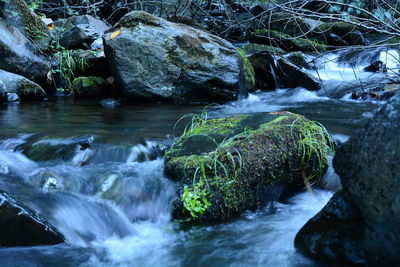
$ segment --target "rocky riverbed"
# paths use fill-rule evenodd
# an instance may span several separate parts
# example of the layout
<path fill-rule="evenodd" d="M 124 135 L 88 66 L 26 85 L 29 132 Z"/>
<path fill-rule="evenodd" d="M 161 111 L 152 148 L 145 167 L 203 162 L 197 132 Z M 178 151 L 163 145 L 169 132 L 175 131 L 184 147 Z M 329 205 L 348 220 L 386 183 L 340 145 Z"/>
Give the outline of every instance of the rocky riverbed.
<path fill-rule="evenodd" d="M 0 253 L 7 266 L 44 265 L 43 257 L 54 265 L 141 265 L 264 265 L 313 266 L 325 263 L 340 265 L 396 266 L 400 261 L 397 251 L 399 233 L 395 230 L 399 215 L 397 201 L 398 176 L 396 172 L 399 73 L 400 52 L 397 42 L 397 28 L 386 23 L 373 6 L 342 4 L 312 1 L 298 5 L 296 11 L 284 1 L 266 4 L 256 2 L 214 1 L 171 1 L 164 5 L 157 3 L 137 5 L 129 2 L 105 1 L 87 6 L 81 1 L 59 4 L 43 1 L 10 0 L 0 4 L 0 222 Z"/>

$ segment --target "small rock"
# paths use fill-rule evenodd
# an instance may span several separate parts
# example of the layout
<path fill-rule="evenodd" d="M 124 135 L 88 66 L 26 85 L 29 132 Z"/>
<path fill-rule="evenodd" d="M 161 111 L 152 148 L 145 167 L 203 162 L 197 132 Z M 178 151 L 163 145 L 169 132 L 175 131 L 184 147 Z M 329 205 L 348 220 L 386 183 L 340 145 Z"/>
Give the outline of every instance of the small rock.
<path fill-rule="evenodd" d="M 20 102 L 20 100 L 19 96 L 15 93 L 8 93 L 7 96 L 8 98 L 8 102 Z"/>
<path fill-rule="evenodd" d="M 7 92 L 6 88 L 3 82 L 0 79 L 0 104 L 6 103 L 8 101 Z"/>
<path fill-rule="evenodd" d="M 387 68 L 385 64 L 381 61 L 379 60 L 377 61 L 376 61 L 369 66 L 364 68 L 364 71 L 371 72 L 382 73 L 387 72 Z"/>
<path fill-rule="evenodd" d="M 73 28 L 63 33 L 62 37 L 60 39 L 60 45 L 67 49 L 88 48 L 89 48 L 92 43 L 97 39 L 99 38 L 99 35 L 92 26 L 83 24 L 78 24 L 80 25 L 77 25 Z"/>
<path fill-rule="evenodd" d="M 101 106 L 106 107 L 116 107 L 120 105 L 119 101 L 111 98 L 107 98 L 109 99 L 105 99 L 101 101 L 100 102 Z"/>

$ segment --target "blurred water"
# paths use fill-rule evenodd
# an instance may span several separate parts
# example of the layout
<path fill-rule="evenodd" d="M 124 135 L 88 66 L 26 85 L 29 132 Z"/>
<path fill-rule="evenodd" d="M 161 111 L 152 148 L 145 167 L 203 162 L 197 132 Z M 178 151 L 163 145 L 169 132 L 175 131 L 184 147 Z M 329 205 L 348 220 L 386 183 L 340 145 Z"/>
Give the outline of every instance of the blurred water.
<path fill-rule="evenodd" d="M 236 220 L 223 224 L 180 229 L 171 220 L 170 202 L 174 196 L 174 184 L 163 175 L 163 160 L 161 156 L 163 148 L 174 131 L 175 122 L 186 113 L 199 113 L 204 108 L 199 106 L 157 105 L 132 106 L 125 104 L 112 109 L 106 109 L 93 102 L 80 103 L 60 101 L 38 104 L 9 105 L 0 109 L 0 189 L 7 191 L 30 208 L 38 212 L 59 230 L 66 237 L 67 243 L 54 246 L 18 248 L 0 248 L 1 266 L 262 266 L 314 266 L 318 264 L 296 253 L 293 244 L 294 236 L 304 223 L 321 209 L 331 196 L 331 192 L 315 191 L 298 195 L 287 204 L 279 204 L 274 212 L 267 209 L 245 214 Z M 343 141 L 368 118 L 365 114 L 374 110 L 380 103 L 331 99 L 300 88 L 293 90 L 278 90 L 273 92 L 250 95 L 248 99 L 208 108 L 209 117 L 254 112 L 266 112 L 286 110 L 296 112 L 323 123 L 336 139 Z M 31 157 L 44 153 L 50 159 L 35 161 L 24 155 L 26 149 L 38 144 L 53 150 L 38 150 Z M 72 155 L 66 158 L 63 153 Z M 334 176 L 332 171 L 327 175 Z M 56 151 L 47 155 L 48 151 Z"/>

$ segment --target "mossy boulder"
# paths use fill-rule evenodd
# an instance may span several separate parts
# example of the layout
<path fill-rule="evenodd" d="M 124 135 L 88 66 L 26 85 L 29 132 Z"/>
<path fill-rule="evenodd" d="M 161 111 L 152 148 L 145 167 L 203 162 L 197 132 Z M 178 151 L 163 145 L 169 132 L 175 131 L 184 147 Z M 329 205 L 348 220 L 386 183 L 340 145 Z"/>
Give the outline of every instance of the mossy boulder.
<path fill-rule="evenodd" d="M 103 78 L 99 77 L 90 76 L 88 77 L 79 77 L 75 79 L 74 80 L 71 87 L 71 91 L 76 97 L 93 98 L 97 98 L 105 95 L 105 81 Z"/>
<path fill-rule="evenodd" d="M 272 46 L 259 44 L 255 43 L 250 43 L 241 47 L 241 48 L 246 54 L 250 54 L 267 51 L 273 53 L 282 55 L 286 52 L 282 49 L 281 48 Z"/>
<path fill-rule="evenodd" d="M 7 20 L 0 18 L 0 69 L 10 72 L 18 74 L 43 86 L 48 86 L 47 79 L 47 74 L 50 70 L 50 63 L 45 60 L 35 49 L 36 46 L 17 28 L 8 23 Z"/>
<path fill-rule="evenodd" d="M 47 95 L 43 89 L 37 84 L 29 80 L 22 76 L 12 73 L 0 70 L 0 79 L 3 83 L 8 93 L 16 93 L 21 100 L 43 100 Z"/>
<path fill-rule="evenodd" d="M 30 10 L 28 6 L 24 0 L 8 0 L 2 2 L 0 6 L 0 11 L 1 11 L 6 22 L 10 25 L 14 26 L 20 30 L 28 39 L 32 41 L 37 45 L 39 45 L 41 49 L 45 49 L 50 40 L 50 32 L 46 24 L 34 13 Z"/>
<path fill-rule="evenodd" d="M 181 136 L 165 154 L 165 174 L 178 182 L 177 196 L 173 206 L 173 216 L 177 219 L 189 219 L 200 222 L 225 220 L 239 215 L 246 210 L 251 210 L 269 202 L 281 200 L 295 192 L 316 181 L 323 175 L 327 168 L 328 154 L 330 139 L 324 128 L 317 123 L 306 119 L 302 116 L 287 112 L 277 113 L 246 115 L 239 115 L 225 118 L 204 120 L 200 119 L 196 120 L 190 129 Z"/>
<path fill-rule="evenodd" d="M 250 38 L 252 42 L 271 46 L 278 47 L 286 51 L 291 51 L 314 52 L 323 52 L 327 50 L 326 45 L 320 43 L 314 40 L 305 38 L 293 38 L 292 36 L 277 31 L 266 29 L 256 30 Z"/>
<path fill-rule="evenodd" d="M 145 99 L 149 101 L 161 100 L 175 102 L 209 102 L 234 100 L 240 79 L 240 55 L 232 44 L 216 36 L 186 25 L 170 22 L 144 12 L 131 12 L 124 16 L 104 37 L 105 54 L 112 73 L 118 85 L 128 98 Z"/>
<path fill-rule="evenodd" d="M 310 31 L 321 23 L 321 22 L 314 20 L 292 15 L 294 14 L 277 12 L 271 14 L 266 18 L 265 22 L 268 26 L 266 27 L 271 30 L 280 31 L 285 34 L 288 34 L 292 36 L 302 36 Z"/>
<path fill-rule="evenodd" d="M 243 92 L 240 92 L 241 93 L 247 96 L 247 93 L 255 91 L 256 80 L 255 79 L 255 74 L 254 69 L 250 62 L 248 57 L 246 54 L 242 49 L 238 48 L 237 50 L 241 58 L 241 85 L 239 85 L 239 89 L 241 86 Z M 238 93 L 239 94 L 239 90 Z"/>
<path fill-rule="evenodd" d="M 341 22 L 328 22 L 317 25 L 309 35 L 310 37 L 314 37 L 322 42 L 326 43 L 333 46 L 363 45 L 368 45 L 369 43 L 362 32 L 362 29 L 363 28 L 351 23 Z"/>
<path fill-rule="evenodd" d="M 362 29 L 354 24 L 343 22 L 327 22 L 319 25 L 314 28 L 313 31 L 314 34 L 322 34 L 327 35 L 331 33 L 335 34 L 341 37 L 343 37 L 347 34 L 351 32 L 359 30 L 360 29 Z"/>

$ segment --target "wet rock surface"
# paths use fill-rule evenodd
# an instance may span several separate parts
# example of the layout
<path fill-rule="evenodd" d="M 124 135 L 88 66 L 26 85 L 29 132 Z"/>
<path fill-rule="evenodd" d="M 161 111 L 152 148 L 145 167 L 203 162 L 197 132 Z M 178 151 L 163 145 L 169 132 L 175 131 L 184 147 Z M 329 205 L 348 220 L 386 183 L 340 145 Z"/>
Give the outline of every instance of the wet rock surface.
<path fill-rule="evenodd" d="M 3 83 L 8 93 L 15 93 L 23 100 L 41 100 L 47 96 L 44 90 L 37 84 L 29 80 L 22 76 L 12 73 L 0 70 L 0 79 Z"/>
<path fill-rule="evenodd" d="M 398 137 L 400 133 L 400 96 L 398 93 L 390 102 L 380 108 L 372 119 L 338 150 L 334 159 L 334 166 L 341 179 L 343 190 L 335 195 L 325 208 L 302 228 L 296 238 L 296 246 L 306 255 L 327 261 L 351 264 L 365 264 L 373 266 L 393 266 L 400 264 L 400 257 L 396 250 L 400 245 L 399 237 L 400 231 L 397 226 L 400 219 L 400 198 L 398 191 L 400 184 L 399 174 L 400 169 L 397 160 L 400 155 L 400 141 Z M 330 224 L 326 224 L 326 218 L 335 222 Z M 355 210 L 353 212 L 342 212 L 347 209 Z"/>
<path fill-rule="evenodd" d="M 0 190 L 0 246 L 24 246 L 45 245 L 56 244 L 64 242 L 63 236 L 50 226 L 44 219 L 18 204 L 17 201 L 4 192 Z"/>
<path fill-rule="evenodd" d="M 104 36 L 105 52 L 110 67 L 117 83 L 129 98 L 162 99 L 176 102 L 195 101 L 219 101 L 234 100 L 239 81 L 239 56 L 235 48 L 228 42 L 218 37 L 185 25 L 168 22 L 144 12 L 133 12 L 128 14 L 108 33 Z"/>

